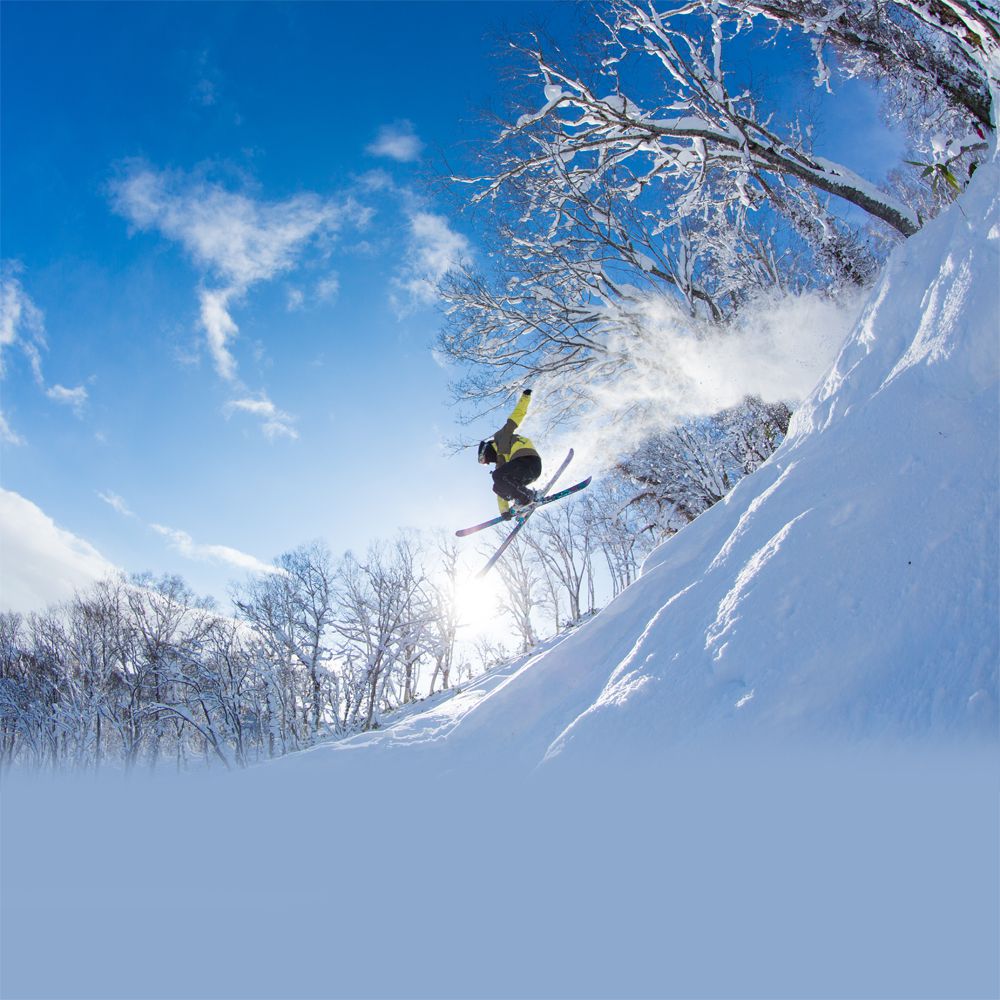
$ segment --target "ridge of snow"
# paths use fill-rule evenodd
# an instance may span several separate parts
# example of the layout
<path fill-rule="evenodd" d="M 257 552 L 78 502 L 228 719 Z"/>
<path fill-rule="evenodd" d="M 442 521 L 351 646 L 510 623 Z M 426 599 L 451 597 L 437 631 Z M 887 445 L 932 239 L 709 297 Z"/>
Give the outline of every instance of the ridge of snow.
<path fill-rule="evenodd" d="M 237 773 L 121 781 L 4 776 L 2 823 L 3 995 L 83 997 L 384 997 L 567 996 L 748 997 L 997 996 L 1000 930 L 996 748 L 998 608 L 998 169 L 984 164 L 961 201 L 897 250 L 833 368 L 797 412 L 783 447 L 725 498 L 649 556 L 640 579 L 578 630 L 398 717 L 386 728 Z"/>
<path fill-rule="evenodd" d="M 963 198 L 895 251 L 831 370 L 795 414 L 786 441 L 768 463 L 650 556 L 640 579 L 594 618 L 515 670 L 483 698 L 464 697 L 453 706 L 448 735 L 434 740 L 436 768 L 452 769 L 457 761 L 488 761 L 520 772 L 579 757 L 581 765 L 615 747 L 618 752 L 649 755 L 695 740 L 727 739 L 872 741 L 995 738 L 998 728 L 998 487 L 1000 483 L 998 385 L 997 290 L 1000 170 L 996 162 L 982 165 Z M 387 732 L 373 741 L 388 748 L 401 742 Z"/>

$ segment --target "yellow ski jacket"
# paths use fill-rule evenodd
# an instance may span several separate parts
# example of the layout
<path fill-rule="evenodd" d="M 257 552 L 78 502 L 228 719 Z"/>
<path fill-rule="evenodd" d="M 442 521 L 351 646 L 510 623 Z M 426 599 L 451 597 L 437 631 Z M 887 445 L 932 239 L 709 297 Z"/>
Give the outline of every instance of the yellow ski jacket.
<path fill-rule="evenodd" d="M 503 427 L 494 434 L 494 443 L 497 454 L 496 467 L 500 468 L 507 462 L 515 458 L 530 456 L 539 456 L 530 439 L 514 433 L 525 417 L 531 397 L 527 392 L 522 394 Z M 498 496 L 498 504 L 501 514 L 510 508 L 509 502 Z"/>

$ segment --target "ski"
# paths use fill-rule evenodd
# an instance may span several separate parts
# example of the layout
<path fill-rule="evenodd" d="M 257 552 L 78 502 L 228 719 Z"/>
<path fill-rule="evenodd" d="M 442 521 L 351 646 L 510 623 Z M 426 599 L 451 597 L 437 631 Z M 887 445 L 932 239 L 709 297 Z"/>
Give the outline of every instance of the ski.
<path fill-rule="evenodd" d="M 459 537 L 463 537 L 504 522 L 506 519 L 502 516 L 497 516 L 481 523 L 470 527 L 458 530 L 454 533 Z M 571 447 L 566 457 L 544 488 L 542 495 L 546 494 L 569 464 L 573 457 L 574 452 Z"/>
<path fill-rule="evenodd" d="M 540 506 L 563 498 L 587 487 L 592 482 L 589 476 L 587 479 L 554 494 L 548 495 L 538 501 L 521 516 L 516 518 L 517 523 L 510 533 L 476 576 L 481 578 L 494 566 L 532 514 Z"/>
<path fill-rule="evenodd" d="M 484 577 L 497 562 L 525 524 L 533 512 L 542 504 L 557 500 L 586 488 L 591 481 L 591 476 L 587 479 L 554 494 L 547 495 L 526 511 L 522 516 L 517 518 L 517 524 L 508 535 L 477 575 L 478 579 Z M 547 485 L 546 490 L 550 489 L 554 482 L 569 460 L 565 463 Z"/>
<path fill-rule="evenodd" d="M 543 497 L 539 497 L 521 517 L 522 521 L 537 508 L 578 492 L 590 485 L 592 476 L 584 480 L 557 492 Z M 454 532 L 459 538 L 502 523 L 510 519 L 499 516 L 477 525 Z M 514 520 L 518 519 L 519 515 L 515 514 Z"/>
<path fill-rule="evenodd" d="M 476 525 L 455 531 L 455 536 L 462 537 L 467 536 L 504 522 L 505 518 L 501 516 L 497 516 Z"/>
<path fill-rule="evenodd" d="M 586 479 L 572 485 L 554 493 L 541 497 L 535 501 L 523 515 L 525 518 L 532 513 L 536 508 L 564 498 L 581 491 L 591 484 L 592 477 L 587 477 Z"/>

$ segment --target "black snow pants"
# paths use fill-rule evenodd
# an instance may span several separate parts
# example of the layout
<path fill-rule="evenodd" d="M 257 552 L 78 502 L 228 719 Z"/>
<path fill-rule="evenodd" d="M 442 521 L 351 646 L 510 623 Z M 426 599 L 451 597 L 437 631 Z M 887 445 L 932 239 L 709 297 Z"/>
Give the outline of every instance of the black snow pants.
<path fill-rule="evenodd" d="M 526 486 L 539 478 L 542 470 L 541 458 L 535 455 L 529 455 L 512 459 L 492 472 L 494 493 L 507 500 L 526 505 L 531 501 L 531 495 L 525 490 Z"/>

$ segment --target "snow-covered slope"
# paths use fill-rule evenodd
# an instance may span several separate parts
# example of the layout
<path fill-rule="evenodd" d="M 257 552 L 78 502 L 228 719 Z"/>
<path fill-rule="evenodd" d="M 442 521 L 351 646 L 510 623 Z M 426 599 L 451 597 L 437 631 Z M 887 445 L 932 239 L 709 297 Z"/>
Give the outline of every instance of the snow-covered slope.
<path fill-rule="evenodd" d="M 626 659 L 618 661 L 600 697 L 556 742 L 553 751 L 572 752 L 629 734 L 645 743 L 689 739 L 707 727 L 769 736 L 821 734 L 868 740 L 902 736 L 932 737 L 997 733 L 1000 604 L 998 600 L 1000 393 L 1000 186 L 995 163 L 981 170 L 964 200 L 897 250 L 831 372 L 796 414 L 787 440 L 771 461 L 717 506 L 654 554 L 619 620 L 599 622 L 553 657 L 557 661 L 587 647 L 602 648 L 621 627 L 637 640 Z"/>
<path fill-rule="evenodd" d="M 238 773 L 177 781 L 51 782 L 16 775 L 3 789 L 0 995 L 14 997 L 898 997 L 996 997 L 1000 988 L 1000 934 L 996 744 L 998 636 L 998 259 L 1000 170 L 983 165 L 962 200 L 897 251 L 832 371 L 797 414 L 787 441 L 767 465 L 651 556 L 641 579 L 589 623 L 543 650 L 405 715 L 386 729 Z"/>
<path fill-rule="evenodd" d="M 1000 355 L 1000 187 L 996 163 L 981 167 L 963 200 L 896 251 L 833 368 L 796 414 L 786 441 L 770 461 L 713 508 L 652 554 L 640 579 L 603 612 L 553 648 L 532 658 L 482 696 L 439 707 L 425 720 L 426 740 L 412 724 L 348 744 L 405 747 L 412 765 L 416 748 L 431 750 L 445 771 L 470 760 L 529 770 L 552 760 L 656 753 L 672 745 L 726 739 L 880 742 L 903 738 L 922 742 L 996 736 L 998 723 L 1000 516 Z"/>

